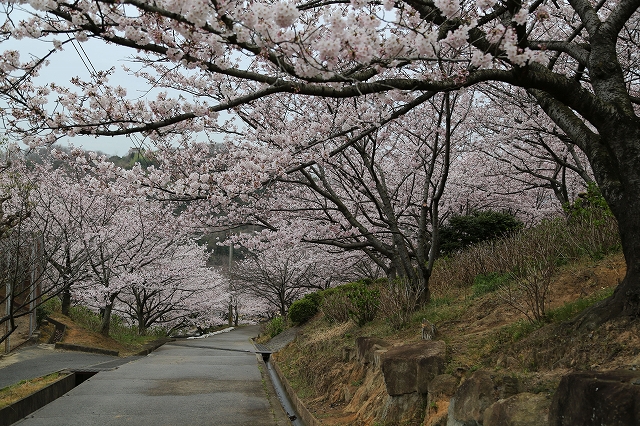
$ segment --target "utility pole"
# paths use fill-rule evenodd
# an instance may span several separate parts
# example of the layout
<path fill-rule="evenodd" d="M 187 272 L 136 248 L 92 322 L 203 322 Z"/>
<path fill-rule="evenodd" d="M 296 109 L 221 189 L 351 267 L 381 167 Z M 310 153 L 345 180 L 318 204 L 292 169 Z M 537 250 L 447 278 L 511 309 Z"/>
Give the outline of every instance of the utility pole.
<path fill-rule="evenodd" d="M 12 297 L 10 280 L 6 280 L 6 287 L 5 293 L 6 299 L 5 298 L 6 315 L 9 319 L 11 312 L 11 299 Z M 6 335 L 5 344 L 5 353 L 10 353 L 10 338 L 9 334 L 10 330 L 10 320 L 5 321 L 5 331 Z"/>

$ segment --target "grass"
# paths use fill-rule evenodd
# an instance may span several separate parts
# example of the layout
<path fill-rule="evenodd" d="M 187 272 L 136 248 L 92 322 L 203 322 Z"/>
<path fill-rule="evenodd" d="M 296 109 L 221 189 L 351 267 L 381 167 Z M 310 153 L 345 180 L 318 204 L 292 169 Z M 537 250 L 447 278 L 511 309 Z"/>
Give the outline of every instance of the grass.
<path fill-rule="evenodd" d="M 160 327 L 151 328 L 143 335 L 139 335 L 137 327 L 129 325 L 119 315 L 112 315 L 111 319 L 109 336 L 114 340 L 126 347 L 132 347 L 136 348 L 160 337 L 166 336 L 166 330 Z M 70 318 L 77 324 L 87 330 L 98 333 L 101 326 L 101 321 L 100 316 L 84 306 L 73 306 L 70 311 Z"/>
<path fill-rule="evenodd" d="M 12 404 L 27 396 L 28 396 L 44 388 L 62 377 L 62 375 L 59 371 L 45 376 L 21 381 L 13 385 L 0 389 L 0 409 Z"/>
<path fill-rule="evenodd" d="M 421 322 L 424 317 L 431 322 L 437 324 L 448 321 L 457 320 L 464 314 L 469 305 L 469 301 L 463 300 L 456 300 L 451 297 L 443 297 L 441 298 L 433 299 L 428 305 L 416 312 L 413 316 L 413 322 L 417 324 Z"/>
<path fill-rule="evenodd" d="M 492 272 L 494 273 L 483 274 L 479 274 L 474 278 L 474 282 L 472 287 L 473 293 L 473 297 L 478 297 L 483 295 L 497 290 L 501 287 L 507 284 L 510 280 L 510 275 L 506 273 L 502 273 Z"/>
<path fill-rule="evenodd" d="M 569 320 L 590 306 L 599 301 L 611 296 L 613 294 L 614 288 L 605 288 L 588 297 L 580 298 L 574 301 L 566 303 L 562 306 L 548 312 L 547 317 L 551 322 L 561 322 Z"/>

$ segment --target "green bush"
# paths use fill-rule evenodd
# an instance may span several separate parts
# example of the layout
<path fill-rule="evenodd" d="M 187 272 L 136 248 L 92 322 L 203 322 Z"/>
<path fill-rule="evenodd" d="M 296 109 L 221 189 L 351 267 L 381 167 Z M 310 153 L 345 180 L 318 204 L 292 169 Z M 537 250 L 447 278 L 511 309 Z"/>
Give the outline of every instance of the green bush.
<path fill-rule="evenodd" d="M 350 290 L 348 296 L 351 302 L 351 308 L 350 315 L 360 327 L 371 321 L 373 321 L 380 305 L 380 291 L 377 289 L 367 287 L 364 283 L 360 283 L 360 285 Z"/>
<path fill-rule="evenodd" d="M 322 298 L 320 309 L 324 314 L 326 319 L 330 322 L 345 322 L 351 318 L 360 326 L 361 326 L 374 319 L 380 304 L 380 291 L 376 288 L 371 287 L 372 280 L 364 280 L 355 282 L 344 284 L 337 287 L 325 290 L 319 293 Z"/>
<path fill-rule="evenodd" d="M 322 301 L 322 292 L 318 291 L 316 292 L 310 293 L 304 296 L 304 299 L 308 299 L 316 306 L 316 310 L 320 305 Z"/>
<path fill-rule="evenodd" d="M 314 316 L 318 311 L 318 298 L 306 297 L 293 302 L 291 306 L 290 306 L 288 314 L 289 318 L 293 324 L 298 325 L 302 324 L 306 322 Z"/>
<path fill-rule="evenodd" d="M 440 229 L 439 235 L 440 253 L 444 255 L 455 253 L 480 242 L 489 241 L 510 235 L 517 231 L 521 230 L 525 225 L 511 213 L 503 212 L 489 211 L 475 211 L 466 215 L 455 215 L 450 218 L 447 224 Z"/>
<path fill-rule="evenodd" d="M 342 323 L 348 321 L 350 317 L 349 313 L 351 304 L 345 292 L 335 291 L 337 289 L 329 289 L 322 292 L 324 293 L 320 307 L 321 312 L 325 315 L 326 320 L 331 323 Z"/>
<path fill-rule="evenodd" d="M 281 316 L 277 316 L 267 323 L 266 330 L 267 334 L 272 338 L 276 336 L 282 332 L 286 328 L 285 319 Z"/>
<path fill-rule="evenodd" d="M 85 328 L 96 332 L 100 330 L 101 320 L 99 314 L 82 305 L 77 305 L 70 308 L 69 316 L 72 320 Z"/>
<path fill-rule="evenodd" d="M 598 186 L 594 183 L 588 184 L 586 193 L 581 193 L 573 203 L 563 206 L 570 220 L 581 220 L 594 218 L 602 220 L 613 215 Z"/>

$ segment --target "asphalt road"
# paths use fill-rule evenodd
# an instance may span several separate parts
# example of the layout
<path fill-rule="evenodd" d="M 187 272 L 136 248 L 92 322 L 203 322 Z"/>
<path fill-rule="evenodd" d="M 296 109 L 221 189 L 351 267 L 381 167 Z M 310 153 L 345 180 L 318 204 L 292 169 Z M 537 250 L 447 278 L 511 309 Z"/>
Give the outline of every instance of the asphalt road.
<path fill-rule="evenodd" d="M 291 425 L 275 396 L 269 380 L 265 378 L 263 365 L 255 353 L 250 338 L 258 334 L 258 328 L 253 326 L 238 329 L 203 339 L 181 340 L 166 344 L 147 356 L 122 365 L 112 371 L 101 371 L 66 394 L 16 424 L 29 426 L 80 425 L 86 426 L 129 425 L 177 426 L 181 425 L 248 426 Z"/>
<path fill-rule="evenodd" d="M 55 350 L 53 345 L 41 344 L 43 345 L 30 346 L 19 349 L 8 355 L 0 356 L 0 388 L 17 383 L 22 380 L 43 376 L 56 371 L 67 369 L 80 369 L 92 366 L 105 367 L 114 367 L 138 358 L 119 358 L 114 356 L 59 350 Z"/>

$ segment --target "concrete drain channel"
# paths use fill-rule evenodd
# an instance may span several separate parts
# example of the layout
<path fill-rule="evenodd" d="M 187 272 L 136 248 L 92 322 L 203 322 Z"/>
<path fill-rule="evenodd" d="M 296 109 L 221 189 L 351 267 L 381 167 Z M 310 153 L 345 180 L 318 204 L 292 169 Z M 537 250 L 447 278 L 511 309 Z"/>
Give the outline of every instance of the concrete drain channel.
<path fill-rule="evenodd" d="M 276 393 L 276 395 L 282 406 L 285 412 L 288 416 L 293 426 L 305 426 L 299 415 L 296 411 L 294 405 L 291 400 L 278 375 L 270 362 L 270 356 L 272 353 L 271 349 L 263 345 L 253 343 L 256 348 L 256 353 L 261 355 L 266 367 L 268 374 Z"/>
<path fill-rule="evenodd" d="M 64 376 L 42 389 L 0 410 L 0 426 L 8 426 L 24 418 L 63 395 L 101 371 L 113 370 L 113 368 L 87 368 L 83 369 L 79 369 L 63 370 L 59 372 Z"/>

